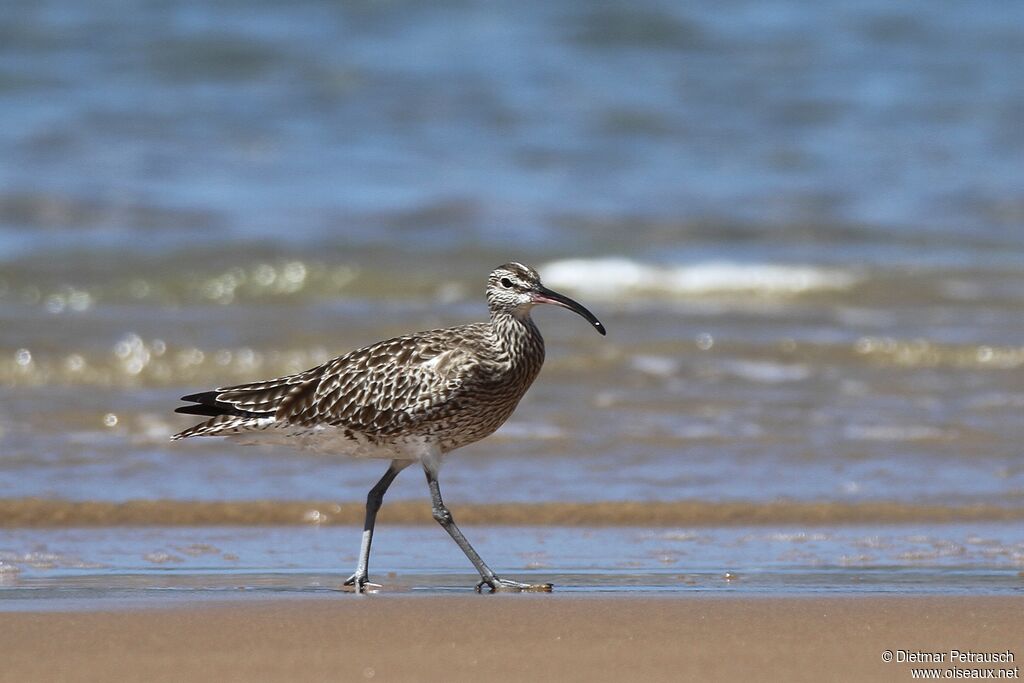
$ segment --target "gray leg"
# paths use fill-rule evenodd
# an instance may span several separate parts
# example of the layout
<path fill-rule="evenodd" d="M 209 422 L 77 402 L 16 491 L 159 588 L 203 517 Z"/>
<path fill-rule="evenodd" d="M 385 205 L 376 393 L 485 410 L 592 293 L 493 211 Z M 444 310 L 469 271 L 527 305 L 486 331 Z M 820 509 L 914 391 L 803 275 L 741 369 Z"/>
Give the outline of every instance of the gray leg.
<path fill-rule="evenodd" d="M 499 578 L 480 557 L 456 525 L 450 512 L 444 504 L 441 496 L 437 474 L 431 467 L 425 465 L 425 472 L 432 499 L 432 510 L 434 519 L 445 529 L 472 563 L 481 576 L 481 580 L 476 586 L 476 591 L 481 592 L 484 586 L 488 586 L 491 592 L 500 591 L 542 591 L 549 592 L 553 589 L 551 584 L 527 584 Z"/>
<path fill-rule="evenodd" d="M 367 496 L 365 518 L 359 558 L 355 573 L 343 585 L 354 587 L 356 593 L 362 592 L 368 584 L 368 564 L 371 545 L 376 516 L 382 504 L 384 495 L 398 474 L 412 462 L 404 460 L 393 460 L 389 468 L 369 492 Z"/>

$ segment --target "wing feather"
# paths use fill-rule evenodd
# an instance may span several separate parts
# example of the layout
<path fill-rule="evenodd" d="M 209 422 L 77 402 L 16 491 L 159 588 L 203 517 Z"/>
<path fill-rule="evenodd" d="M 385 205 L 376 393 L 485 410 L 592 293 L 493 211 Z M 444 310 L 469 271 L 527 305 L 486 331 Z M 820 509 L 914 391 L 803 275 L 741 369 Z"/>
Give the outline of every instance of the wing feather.
<path fill-rule="evenodd" d="M 429 416 L 442 405 L 448 405 L 478 368 L 478 358 L 463 347 L 451 348 L 451 339 L 435 334 L 423 333 L 391 340 L 352 352 L 325 365 L 319 382 L 309 388 L 313 396 L 294 401 L 295 410 L 279 410 L 277 418 L 300 424 L 328 423 L 372 435 L 382 435 L 403 430 Z"/>
<path fill-rule="evenodd" d="M 269 417 L 277 424 L 305 426 L 331 425 L 373 436 L 384 436 L 402 431 L 449 408 L 479 370 L 487 325 L 475 324 L 456 329 L 430 331 L 392 339 L 362 348 L 306 371 L 270 380 L 225 387 L 184 397 L 196 405 L 179 407 L 178 412 L 213 416 L 211 420 L 181 433 L 175 437 L 218 433 L 228 429 L 236 430 L 249 424 L 265 426 Z M 457 345 L 452 333 L 457 333 Z"/>

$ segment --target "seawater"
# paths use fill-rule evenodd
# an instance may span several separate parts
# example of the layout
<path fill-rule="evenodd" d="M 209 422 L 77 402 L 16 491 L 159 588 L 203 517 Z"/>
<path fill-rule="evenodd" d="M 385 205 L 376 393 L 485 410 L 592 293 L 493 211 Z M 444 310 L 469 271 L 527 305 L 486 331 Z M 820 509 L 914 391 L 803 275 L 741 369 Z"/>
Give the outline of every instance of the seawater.
<path fill-rule="evenodd" d="M 500 575 L 556 584 L 555 594 L 654 593 L 681 597 L 720 594 L 743 596 L 837 593 L 862 594 L 1018 594 L 1023 583 L 1018 569 L 1024 546 L 1020 525 L 944 524 L 807 530 L 802 527 L 707 529 L 635 529 L 531 527 L 475 527 L 469 530 L 474 544 Z M 233 529 L 153 528 L 0 531 L 0 611 L 167 603 L 174 600 L 223 599 L 249 597 L 339 597 L 349 564 L 354 565 L 358 528 L 287 529 L 260 527 Z M 471 592 L 478 579 L 460 552 L 439 527 L 394 526 L 377 533 L 371 575 L 383 594 Z"/>

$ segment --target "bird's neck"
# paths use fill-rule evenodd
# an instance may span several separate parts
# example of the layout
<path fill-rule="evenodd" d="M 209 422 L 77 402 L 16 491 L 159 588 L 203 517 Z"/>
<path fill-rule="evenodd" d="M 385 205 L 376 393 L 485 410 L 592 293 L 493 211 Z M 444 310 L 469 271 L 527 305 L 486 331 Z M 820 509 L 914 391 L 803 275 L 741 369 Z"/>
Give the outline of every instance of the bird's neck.
<path fill-rule="evenodd" d="M 515 314 L 503 312 L 492 312 L 492 327 L 494 335 L 494 344 L 499 362 L 506 363 L 513 367 L 536 366 L 533 372 L 539 371 L 544 358 L 544 341 L 528 310 Z"/>

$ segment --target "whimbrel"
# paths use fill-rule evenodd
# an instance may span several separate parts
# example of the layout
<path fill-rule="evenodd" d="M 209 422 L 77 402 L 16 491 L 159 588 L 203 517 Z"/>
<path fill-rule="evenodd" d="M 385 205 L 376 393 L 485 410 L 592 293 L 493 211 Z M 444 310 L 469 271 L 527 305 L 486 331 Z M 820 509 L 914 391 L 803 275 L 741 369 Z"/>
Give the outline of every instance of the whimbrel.
<path fill-rule="evenodd" d="M 529 313 L 536 304 L 553 304 L 577 312 L 604 336 L 605 328 L 592 313 L 574 300 L 544 287 L 536 270 L 513 261 L 494 270 L 489 277 L 486 292 L 491 321 L 422 332 L 386 340 L 351 352 L 306 371 L 266 381 L 220 388 L 182 397 L 192 404 L 175 409 L 179 413 L 208 416 L 208 420 L 172 436 L 172 440 L 198 436 L 223 436 L 246 443 L 275 443 L 347 456 L 391 459 L 390 467 L 368 493 L 358 567 L 345 584 L 362 593 L 369 585 L 368 564 L 376 516 L 388 487 L 402 470 L 417 461 L 423 467 L 431 495 L 433 516 L 455 541 L 481 575 L 475 589 L 550 591 L 551 584 L 528 584 L 499 578 L 470 545 L 442 500 L 438 475 L 445 454 L 494 433 L 511 415 L 540 370 L 544 359 L 544 342 Z"/>

